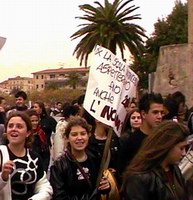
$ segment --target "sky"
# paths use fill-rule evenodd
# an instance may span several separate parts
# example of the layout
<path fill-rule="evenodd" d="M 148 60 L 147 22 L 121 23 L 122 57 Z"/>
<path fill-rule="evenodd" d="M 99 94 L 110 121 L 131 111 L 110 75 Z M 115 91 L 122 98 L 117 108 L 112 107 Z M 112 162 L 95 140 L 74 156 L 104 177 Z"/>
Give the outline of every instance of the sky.
<path fill-rule="evenodd" d="M 78 44 L 79 40 L 71 41 L 70 36 L 79 29 L 78 25 L 85 22 L 75 18 L 75 17 L 83 15 L 78 6 L 86 3 L 94 5 L 92 0 L 12 0 L 0 0 L 0 36 L 7 38 L 6 42 L 0 52 L 0 82 L 16 76 L 28 77 L 32 77 L 31 73 L 51 68 L 50 69 L 62 67 L 79 67 L 79 61 L 72 55 L 75 47 Z M 134 14 L 140 14 L 142 19 L 135 22 L 137 24 L 143 27 L 147 31 L 147 35 L 150 35 L 154 29 L 154 23 L 156 23 L 159 18 L 164 18 L 171 13 L 175 4 L 175 0 L 134 0 L 130 5 L 140 6 Z M 97 0 L 103 4 L 104 0 Z M 184 4 L 188 0 L 181 0 Z"/>

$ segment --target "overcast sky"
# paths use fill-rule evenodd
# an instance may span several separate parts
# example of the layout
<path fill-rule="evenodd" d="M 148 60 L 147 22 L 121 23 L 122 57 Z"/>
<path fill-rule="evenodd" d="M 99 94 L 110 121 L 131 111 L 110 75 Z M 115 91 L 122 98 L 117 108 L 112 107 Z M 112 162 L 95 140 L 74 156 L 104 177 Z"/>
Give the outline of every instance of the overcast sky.
<path fill-rule="evenodd" d="M 4 46 L 0 52 L 0 66 L 1 70 L 0 77 L 0 82 L 7 79 L 18 75 L 23 76 L 32 76 L 31 73 L 48 68 L 58 68 L 62 62 L 65 66 L 74 67 L 79 67 L 79 62 L 72 55 L 75 46 L 78 42 L 78 39 L 72 42 L 69 37 L 78 29 L 77 26 L 83 22 L 74 17 L 79 16 L 82 14 L 77 6 L 86 3 L 93 4 L 94 1 L 88 0 L 0 0 L 0 36 L 8 38 Z M 141 14 L 142 19 L 136 22 L 140 25 L 150 34 L 154 29 L 154 24 L 158 18 L 166 17 L 169 13 L 170 14 L 175 4 L 175 0 L 135 0 L 130 4 L 141 7 L 136 12 L 136 14 Z M 105 0 L 99 0 L 102 4 Z M 180 0 L 184 3 L 187 0 Z"/>

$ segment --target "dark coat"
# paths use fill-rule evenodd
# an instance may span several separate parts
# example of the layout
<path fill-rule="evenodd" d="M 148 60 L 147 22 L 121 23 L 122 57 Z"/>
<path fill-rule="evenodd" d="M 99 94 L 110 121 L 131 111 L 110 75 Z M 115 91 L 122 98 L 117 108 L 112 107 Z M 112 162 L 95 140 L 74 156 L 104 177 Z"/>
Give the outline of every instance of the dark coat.
<path fill-rule="evenodd" d="M 119 137 L 113 132 L 113 133 L 110 145 L 110 155 L 111 153 L 110 161 L 108 167 L 111 168 L 115 168 L 113 169 L 117 170 L 117 161 L 119 153 L 120 145 L 119 141 Z M 103 153 L 105 147 L 106 139 L 104 140 L 97 140 L 94 135 L 91 135 L 90 139 L 89 137 L 89 143 L 87 149 L 94 155 L 102 159 Z"/>
<path fill-rule="evenodd" d="M 54 134 L 57 123 L 56 120 L 52 117 L 47 115 L 43 116 L 40 116 L 40 122 L 41 128 L 42 128 L 46 135 L 47 141 L 49 146 L 51 146 L 51 136 L 53 132 Z"/>
<path fill-rule="evenodd" d="M 58 158 L 51 167 L 50 172 L 51 170 L 50 177 L 50 182 L 52 186 L 53 190 L 53 200 L 80 200 L 78 199 L 84 200 L 88 200 L 90 196 L 93 192 L 94 191 L 96 186 L 96 182 L 99 166 L 99 160 L 92 155 L 88 153 L 87 154 L 88 158 L 87 159 L 91 168 L 90 169 L 90 178 L 89 178 L 91 185 L 89 183 L 84 189 L 84 194 L 81 194 L 82 198 L 78 197 L 77 194 L 78 192 L 80 195 L 81 191 L 74 190 L 73 184 L 74 180 L 73 179 L 74 175 L 73 174 L 77 171 L 73 171 L 77 168 L 77 165 L 74 160 L 73 161 L 65 151 L 65 154 Z"/>
<path fill-rule="evenodd" d="M 171 188 L 166 178 L 162 169 L 161 168 L 152 170 L 151 171 L 135 174 L 129 175 L 126 180 L 123 184 L 121 195 L 122 196 L 122 200 L 188 200 L 185 184 L 184 180 L 178 167 L 174 165 L 173 171 L 173 175 L 175 179 L 178 183 L 180 187 L 180 190 L 182 190 L 181 196 L 179 197 L 176 196 L 178 192 Z"/>

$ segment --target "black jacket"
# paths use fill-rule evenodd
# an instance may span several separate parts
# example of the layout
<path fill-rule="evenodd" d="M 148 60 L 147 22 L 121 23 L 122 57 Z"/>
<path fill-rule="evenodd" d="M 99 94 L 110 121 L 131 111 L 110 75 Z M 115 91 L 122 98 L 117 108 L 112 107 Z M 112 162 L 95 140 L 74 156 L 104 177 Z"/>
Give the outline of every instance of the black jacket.
<path fill-rule="evenodd" d="M 50 182 L 53 188 L 53 200 L 80 200 L 85 200 L 89 199 L 88 197 L 92 194 L 95 189 L 97 176 L 99 167 L 99 160 L 92 155 L 88 153 L 87 154 L 88 158 L 87 159 L 87 163 L 88 161 L 90 167 L 89 171 L 90 177 L 89 179 L 91 183 L 91 188 L 88 183 L 83 189 L 85 193 L 81 194 L 82 197 L 78 197 L 78 193 L 80 195 L 81 191 L 79 189 L 75 189 L 74 180 L 75 175 L 77 175 L 77 165 L 74 160 L 71 159 L 67 153 L 65 153 L 65 154 L 58 158 L 51 167 L 50 180 Z"/>
<path fill-rule="evenodd" d="M 118 173 L 121 178 L 122 176 L 122 175 L 126 168 L 133 158 L 137 153 L 147 135 L 146 135 L 139 129 L 133 133 L 129 133 L 125 134 L 120 137 L 120 147 L 118 159 L 118 164 L 119 162 L 118 169 Z"/>
<path fill-rule="evenodd" d="M 180 189 L 172 190 L 172 189 L 167 181 L 166 177 L 164 174 L 163 170 L 160 168 L 147 172 L 130 175 L 126 180 L 123 185 L 121 194 L 122 198 L 122 200 L 188 200 L 185 184 L 183 178 L 179 169 L 177 166 L 174 166 L 173 171 L 173 175 L 178 183 L 179 187 L 178 188 Z M 179 196 L 178 192 L 181 191 L 181 195 L 179 198 Z"/>
<path fill-rule="evenodd" d="M 110 145 L 110 154 L 111 152 L 110 162 L 108 166 L 110 168 L 115 168 L 113 169 L 117 170 L 117 161 L 119 153 L 120 144 L 119 143 L 119 138 L 113 131 L 113 133 Z M 104 140 L 97 140 L 94 135 L 91 135 L 90 139 L 89 137 L 89 143 L 87 149 L 94 155 L 102 159 L 104 148 L 105 147 L 106 139 Z"/>

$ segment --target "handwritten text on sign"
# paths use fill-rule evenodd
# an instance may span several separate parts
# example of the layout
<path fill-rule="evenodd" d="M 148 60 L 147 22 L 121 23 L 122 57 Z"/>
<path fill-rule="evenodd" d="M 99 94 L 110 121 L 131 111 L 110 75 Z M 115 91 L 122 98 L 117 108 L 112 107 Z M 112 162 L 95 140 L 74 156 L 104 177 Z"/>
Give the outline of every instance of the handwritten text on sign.
<path fill-rule="evenodd" d="M 94 50 L 95 62 L 90 68 L 89 77 L 84 104 L 84 108 L 95 118 L 100 121 L 114 128 L 115 132 L 119 134 L 122 128 L 126 114 L 126 108 L 130 102 L 131 98 L 136 96 L 136 89 L 138 81 L 137 75 L 130 69 L 126 63 L 116 57 L 113 53 L 106 49 L 98 45 Z"/>

